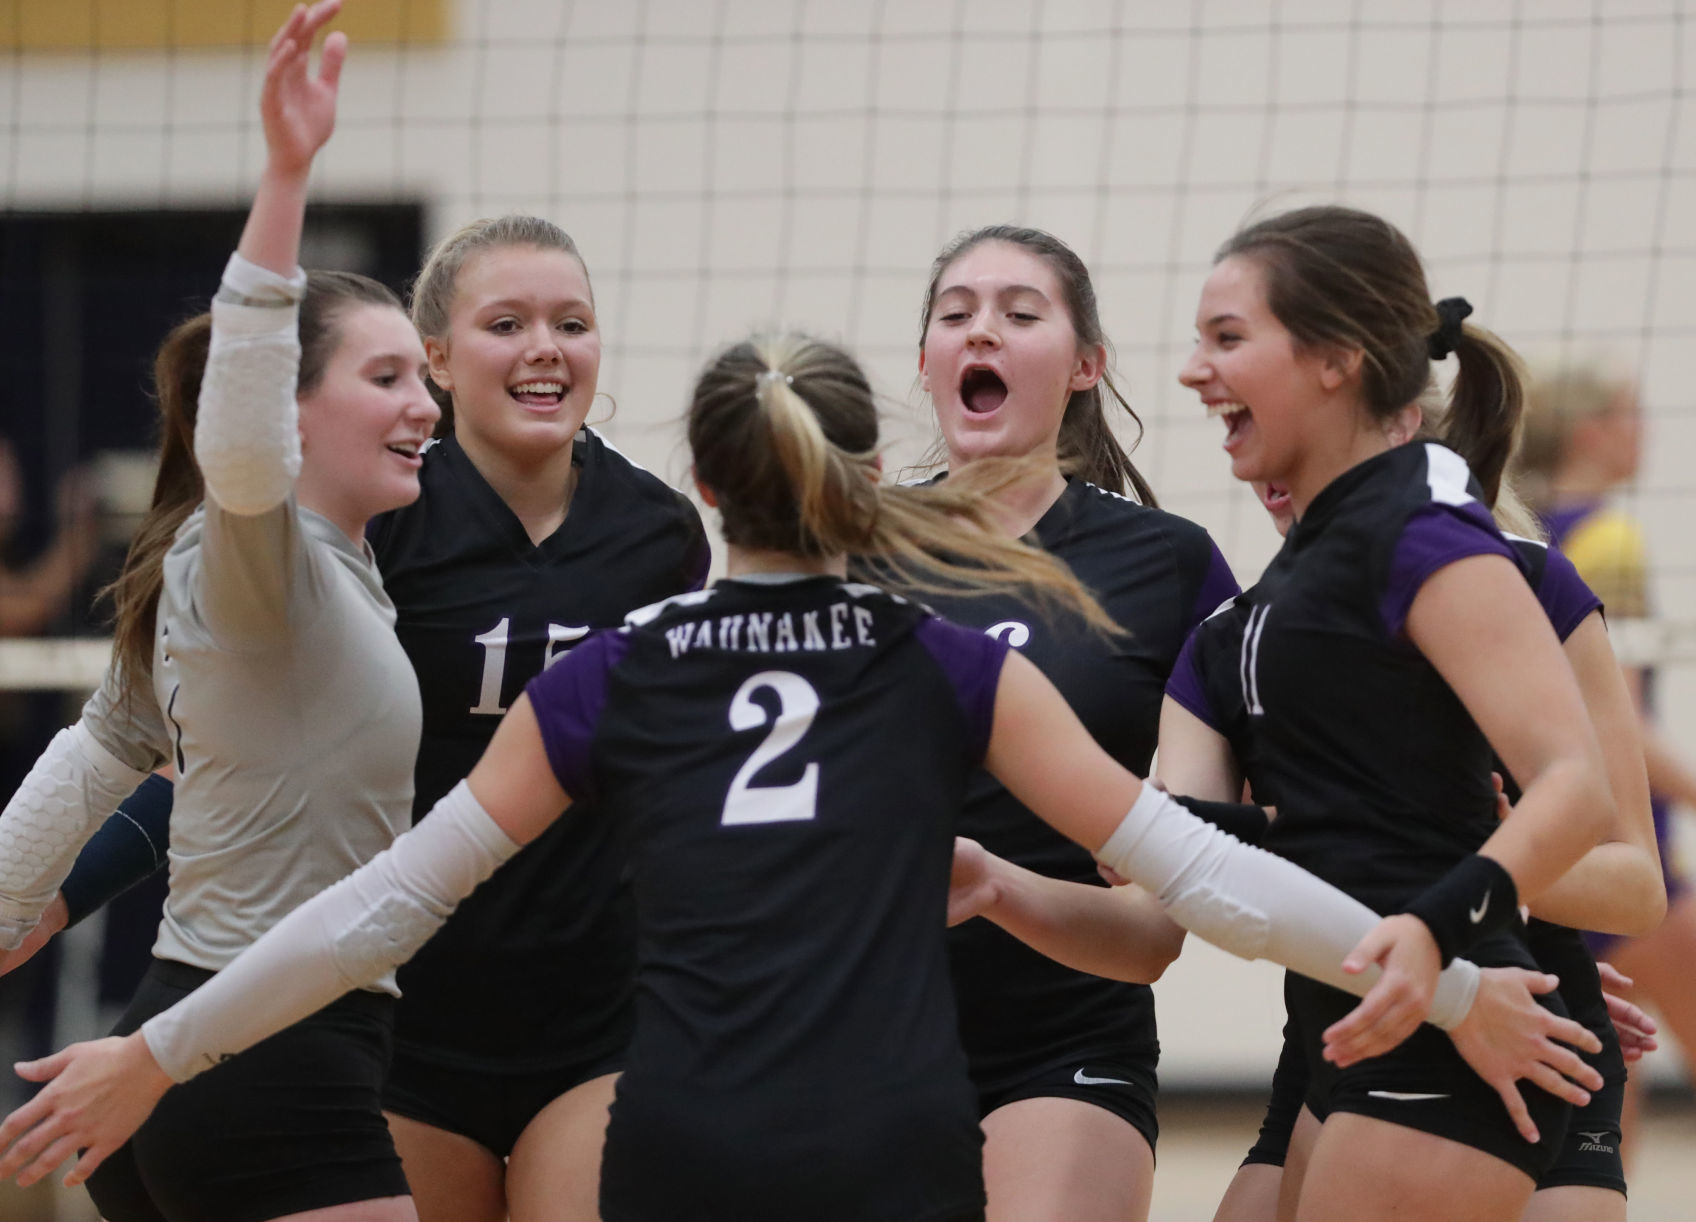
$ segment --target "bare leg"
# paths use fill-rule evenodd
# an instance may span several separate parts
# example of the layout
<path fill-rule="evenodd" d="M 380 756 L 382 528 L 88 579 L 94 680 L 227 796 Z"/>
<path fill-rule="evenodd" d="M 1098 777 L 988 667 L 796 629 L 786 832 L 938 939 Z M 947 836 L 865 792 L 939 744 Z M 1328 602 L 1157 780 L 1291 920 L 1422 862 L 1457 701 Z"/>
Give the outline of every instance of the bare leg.
<path fill-rule="evenodd" d="M 1280 1188 L 1284 1175 L 1284 1167 L 1272 1164 L 1256 1163 L 1239 1166 L 1214 1215 L 1214 1222 L 1276 1222 Z"/>
<path fill-rule="evenodd" d="M 1300 1195 L 1322 1127 L 1312 1112 L 1304 1105 L 1298 1115 L 1286 1156 L 1285 1171 L 1277 1204 L 1277 1222 L 1295 1222 Z"/>
<path fill-rule="evenodd" d="M 608 1074 L 581 1084 L 556 1099 L 534 1117 L 519 1138 L 510 1157 L 506 1175 L 506 1194 L 512 1222 L 598 1222 L 598 1194 L 602 1151 L 617 1074 Z"/>
<path fill-rule="evenodd" d="M 1537 1191 L 1522 1216 L 1522 1222 L 1627 1222 L 1626 1197 L 1619 1192 L 1591 1186 L 1565 1186 Z"/>
<path fill-rule="evenodd" d="M 1696 1057 L 1696 974 L 1690 967 L 1696 960 L 1696 892 L 1675 901 L 1661 925 L 1653 933 L 1624 943 L 1607 956 L 1610 962 L 1636 982 L 1631 999 L 1655 1011 L 1665 1030 L 1673 1036 L 1688 1059 Z M 1622 1153 L 1629 1168 L 1635 1149 L 1642 1087 L 1640 1075 L 1634 1072 L 1628 1085 L 1623 1120 Z"/>
<path fill-rule="evenodd" d="M 1302 1187 L 1297 1222 L 1358 1222 L 1362 1219 L 1393 1219 L 1397 1222 L 1518 1222 L 1535 1187 L 1530 1177 L 1495 1157 L 1441 1137 L 1364 1116 L 1338 1112 L 1323 1125 Z"/>
<path fill-rule="evenodd" d="M 418 1208 L 416 1216 L 423 1222 L 505 1222 L 507 1214 L 503 1162 L 492 1151 L 468 1137 L 392 1113 L 385 1114 Z"/>
<path fill-rule="evenodd" d="M 1013 1101 L 985 1117 L 984 1173 L 988 1199 L 987 1222 L 1030 1222 L 1034 1219 L 1065 1219 L 1069 1222 L 1147 1222 L 1150 1205 L 1154 1164 L 1153 1151 L 1137 1128 L 1112 1113 L 1080 1100 L 1048 1097 Z"/>

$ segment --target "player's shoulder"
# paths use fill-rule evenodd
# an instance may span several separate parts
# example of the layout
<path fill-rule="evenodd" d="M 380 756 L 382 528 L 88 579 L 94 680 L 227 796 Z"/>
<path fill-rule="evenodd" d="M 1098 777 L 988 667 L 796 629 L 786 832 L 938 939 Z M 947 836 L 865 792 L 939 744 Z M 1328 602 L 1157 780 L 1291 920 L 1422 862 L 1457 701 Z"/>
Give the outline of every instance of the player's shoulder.
<path fill-rule="evenodd" d="M 1180 537 L 1206 537 L 1206 531 L 1194 522 L 1168 510 L 1145 504 L 1124 493 L 1104 488 L 1081 478 L 1074 478 L 1068 487 L 1079 519 L 1113 526 L 1123 529 Z"/>
<path fill-rule="evenodd" d="M 585 469 L 594 468 L 597 485 L 597 499 L 616 503 L 623 511 L 639 507 L 697 524 L 700 516 L 689 498 L 623 452 L 596 428 L 585 424 L 579 436 L 580 455 Z"/>

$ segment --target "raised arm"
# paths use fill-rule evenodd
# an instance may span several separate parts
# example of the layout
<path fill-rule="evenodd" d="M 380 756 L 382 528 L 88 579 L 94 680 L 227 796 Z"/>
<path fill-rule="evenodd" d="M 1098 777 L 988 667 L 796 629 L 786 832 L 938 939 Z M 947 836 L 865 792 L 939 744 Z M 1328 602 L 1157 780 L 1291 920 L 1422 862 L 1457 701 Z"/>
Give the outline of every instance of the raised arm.
<path fill-rule="evenodd" d="M 213 303 L 214 327 L 196 423 L 195 452 L 210 500 L 234 515 L 256 516 L 279 506 L 292 490 L 301 462 L 295 387 L 300 352 L 295 315 L 306 284 L 297 262 L 311 160 L 333 132 L 339 76 L 346 51 L 346 36 L 334 32 L 326 38 L 318 77 L 309 73 L 309 49 L 314 36 L 338 11 L 342 0 L 326 0 L 309 8 L 297 8 L 272 40 L 260 101 L 268 157 L 240 242 Z"/>

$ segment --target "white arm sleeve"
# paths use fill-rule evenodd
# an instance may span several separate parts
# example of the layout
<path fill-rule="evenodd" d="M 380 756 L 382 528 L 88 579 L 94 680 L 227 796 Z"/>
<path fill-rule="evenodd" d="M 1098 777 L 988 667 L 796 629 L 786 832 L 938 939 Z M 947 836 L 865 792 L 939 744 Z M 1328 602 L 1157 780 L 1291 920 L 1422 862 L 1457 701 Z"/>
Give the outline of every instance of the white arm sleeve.
<path fill-rule="evenodd" d="M 130 767 L 103 747 L 80 721 L 56 734 L 0 814 L 0 949 L 15 949 L 31 931 L 69 873 L 82 846 L 146 777 L 148 772 Z"/>
<path fill-rule="evenodd" d="M 461 781 L 420 823 L 359 869 L 294 910 L 192 995 L 146 1022 L 140 1030 L 156 1060 L 173 1080 L 181 1083 L 313 1013 L 350 990 L 372 983 L 410 958 L 446 920 L 458 903 L 518 850 Z"/>
<path fill-rule="evenodd" d="M 212 302 L 213 328 L 199 402 L 194 448 L 208 496 L 226 511 L 246 517 L 264 513 L 286 500 L 300 471 L 301 452 L 295 395 L 300 356 L 297 326 L 298 304 L 306 291 L 303 271 L 285 279 L 232 253 L 219 293 Z"/>
<path fill-rule="evenodd" d="M 1154 893 L 1174 920 L 1208 941 L 1246 959 L 1266 958 L 1311 978 L 1356 995 L 1365 995 L 1379 975 L 1375 967 L 1354 976 L 1341 971 L 1342 960 L 1381 918 L 1368 907 L 1292 863 L 1234 838 L 1200 819 L 1151 785 L 1146 785 L 1128 814 L 1096 856 L 1112 869 Z M 1480 980 L 1478 967 L 1458 958 L 1441 974 L 1429 1022 L 1448 1030 L 1459 1024 L 1470 1009 Z"/>

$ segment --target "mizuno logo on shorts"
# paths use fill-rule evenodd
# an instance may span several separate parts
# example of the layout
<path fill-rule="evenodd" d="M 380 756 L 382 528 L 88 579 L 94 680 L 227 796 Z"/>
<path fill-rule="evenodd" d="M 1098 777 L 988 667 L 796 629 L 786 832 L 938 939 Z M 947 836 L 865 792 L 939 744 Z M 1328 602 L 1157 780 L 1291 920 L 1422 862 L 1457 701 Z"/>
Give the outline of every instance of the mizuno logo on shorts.
<path fill-rule="evenodd" d="M 1593 1152 L 1611 1155 L 1616 1153 L 1616 1146 L 1603 1143 L 1605 1138 L 1613 1137 L 1612 1131 L 1604 1131 L 1595 1132 L 1578 1131 L 1578 1136 L 1584 1139 L 1578 1146 L 1579 1152 Z"/>
<path fill-rule="evenodd" d="M 1079 1068 L 1074 1075 L 1074 1083 L 1081 1085 L 1092 1085 L 1115 1084 L 1131 1085 L 1130 1081 L 1108 1077 L 1093 1077 L 1086 1074 L 1083 1068 Z"/>
<path fill-rule="evenodd" d="M 1451 1097 L 1447 1094 L 1372 1090 L 1367 1092 L 1369 1097 L 1394 1101 L 1423 1101 L 1445 1099 Z"/>

